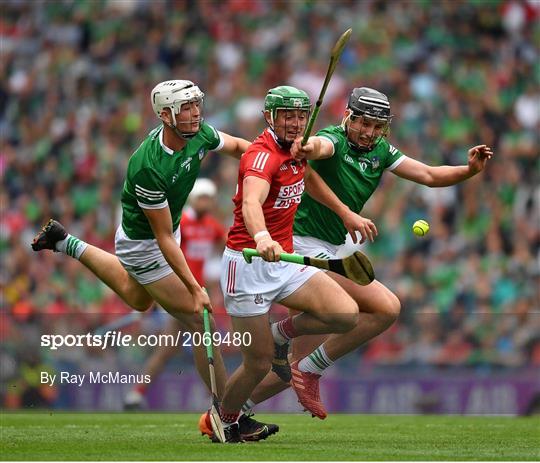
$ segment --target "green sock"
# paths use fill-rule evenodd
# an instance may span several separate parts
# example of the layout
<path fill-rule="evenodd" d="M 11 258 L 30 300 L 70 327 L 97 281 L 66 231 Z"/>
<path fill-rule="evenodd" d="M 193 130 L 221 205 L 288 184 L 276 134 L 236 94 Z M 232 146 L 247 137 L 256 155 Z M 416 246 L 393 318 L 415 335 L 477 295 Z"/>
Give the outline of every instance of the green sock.
<path fill-rule="evenodd" d="M 87 243 L 81 240 L 70 234 L 63 240 L 57 242 L 55 246 L 57 251 L 62 252 L 78 260 L 82 254 L 86 249 L 88 245 Z"/>
<path fill-rule="evenodd" d="M 299 362 L 299 370 L 305 372 L 309 372 L 321 375 L 325 369 L 334 364 L 334 361 L 331 360 L 326 353 L 322 344 L 314 351 L 308 356 L 303 359 Z"/>

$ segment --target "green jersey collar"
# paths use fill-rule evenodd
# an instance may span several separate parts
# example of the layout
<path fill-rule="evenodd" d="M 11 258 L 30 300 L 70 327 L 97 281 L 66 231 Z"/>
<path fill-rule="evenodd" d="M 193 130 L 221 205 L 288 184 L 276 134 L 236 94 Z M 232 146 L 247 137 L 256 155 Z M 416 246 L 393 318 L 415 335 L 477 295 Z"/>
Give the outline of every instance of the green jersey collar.
<path fill-rule="evenodd" d="M 163 139 L 163 134 L 164 130 L 163 127 L 162 127 L 159 134 L 159 141 L 162 148 L 167 154 L 171 156 L 174 155 L 174 150 L 171 149 L 164 144 Z"/>

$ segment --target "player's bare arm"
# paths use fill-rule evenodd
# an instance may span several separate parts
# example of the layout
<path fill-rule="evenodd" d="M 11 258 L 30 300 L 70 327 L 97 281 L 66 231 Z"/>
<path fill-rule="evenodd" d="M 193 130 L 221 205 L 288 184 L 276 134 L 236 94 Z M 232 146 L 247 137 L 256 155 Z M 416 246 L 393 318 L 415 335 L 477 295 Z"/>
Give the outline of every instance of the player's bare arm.
<path fill-rule="evenodd" d="M 218 131 L 224 142 L 223 146 L 219 152 L 228 155 L 237 159 L 240 159 L 243 153 L 247 150 L 250 145 L 250 142 L 242 138 L 232 136 L 223 132 Z"/>
<path fill-rule="evenodd" d="M 256 249 L 264 259 L 271 262 L 278 261 L 283 250 L 280 244 L 273 240 L 266 228 L 262 205 L 265 201 L 270 191 L 270 185 L 266 180 L 253 176 L 246 176 L 243 182 L 243 192 L 242 213 L 247 230 L 254 239 L 256 243 Z"/>
<path fill-rule="evenodd" d="M 208 296 L 198 283 L 190 270 L 183 254 L 174 237 L 172 229 L 172 220 L 169 208 L 166 207 L 158 209 L 142 209 L 148 220 L 154 234 L 157 242 L 166 260 L 174 271 L 185 285 L 194 298 L 194 312 L 202 312 L 205 305 L 211 310 L 211 304 Z"/>
<path fill-rule="evenodd" d="M 301 137 L 296 139 L 291 147 L 291 155 L 294 159 L 299 161 L 303 159 L 315 160 L 320 159 L 325 159 L 334 155 L 334 146 L 327 138 L 318 136 L 311 136 L 303 147 L 301 143 L 302 139 Z"/>
<path fill-rule="evenodd" d="M 487 162 L 493 155 L 491 148 L 485 145 L 478 145 L 468 150 L 468 164 L 460 166 L 430 166 L 411 158 L 407 158 L 399 165 L 392 172 L 400 177 L 431 187 L 442 187 L 454 185 L 467 179 L 475 175 L 483 170 Z"/>
<path fill-rule="evenodd" d="M 355 244 L 358 242 L 357 231 L 361 236 L 360 244 L 364 242 L 368 239 L 373 242 L 378 233 L 375 225 L 371 220 L 353 212 L 348 206 L 344 204 L 324 181 L 317 172 L 308 165 L 306 169 L 305 182 L 305 187 L 308 194 L 317 201 L 329 208 L 339 216 Z"/>

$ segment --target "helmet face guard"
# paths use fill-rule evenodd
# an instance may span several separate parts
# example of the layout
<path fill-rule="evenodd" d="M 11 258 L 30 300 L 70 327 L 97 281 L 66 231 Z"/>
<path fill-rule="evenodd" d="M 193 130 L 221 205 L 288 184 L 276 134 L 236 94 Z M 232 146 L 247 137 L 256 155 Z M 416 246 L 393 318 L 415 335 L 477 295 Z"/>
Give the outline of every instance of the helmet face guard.
<path fill-rule="evenodd" d="M 387 136 L 393 116 L 390 113 L 390 105 L 387 96 L 382 93 L 370 88 L 364 87 L 353 89 L 348 101 L 347 108 L 349 111 L 342 124 L 347 135 L 349 144 L 359 151 L 371 151 L 381 139 Z M 370 125 L 377 126 L 383 125 L 378 129 L 372 128 L 371 135 L 366 141 L 367 147 L 351 141 L 352 132 L 360 132 L 360 130 L 351 127 L 351 122 L 355 123 L 359 118 Z"/>
<path fill-rule="evenodd" d="M 202 107 L 204 94 L 193 82 L 185 80 L 173 80 L 160 83 L 152 90 L 151 97 L 152 106 L 157 116 L 161 119 L 161 112 L 168 108 L 171 112 L 172 124 L 167 124 L 173 129 L 177 136 L 184 138 L 191 138 L 197 134 L 203 121 L 202 114 Z M 181 121 L 177 122 L 177 115 L 181 114 L 182 106 L 189 103 L 191 117 L 186 121 Z M 198 115 L 194 116 L 193 111 L 192 104 L 196 104 L 198 108 Z M 190 129 L 195 123 L 199 127 L 195 130 Z M 189 130 L 182 129 L 187 126 Z"/>
<path fill-rule="evenodd" d="M 281 86 L 269 90 L 265 98 L 265 111 L 268 111 L 270 116 L 270 122 L 267 121 L 270 127 L 273 131 L 280 145 L 285 146 L 290 146 L 296 137 L 303 135 L 309 116 L 311 109 L 311 105 L 309 97 L 307 93 L 294 87 L 286 86 Z M 285 111 L 285 120 L 283 125 L 276 126 L 279 111 Z M 291 134 L 290 139 L 288 139 L 287 133 Z M 278 135 L 278 131 L 283 133 Z"/>

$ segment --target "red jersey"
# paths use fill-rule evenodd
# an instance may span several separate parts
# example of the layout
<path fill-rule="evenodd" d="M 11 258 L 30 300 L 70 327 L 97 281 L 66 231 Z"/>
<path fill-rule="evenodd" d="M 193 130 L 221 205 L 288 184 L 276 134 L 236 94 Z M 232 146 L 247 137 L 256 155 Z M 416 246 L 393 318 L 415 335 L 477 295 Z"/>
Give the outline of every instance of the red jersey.
<path fill-rule="evenodd" d="M 242 213 L 243 189 L 244 178 L 248 176 L 255 176 L 266 180 L 270 185 L 269 193 L 262 207 L 267 229 L 273 239 L 281 245 L 285 252 L 293 253 L 293 227 L 294 217 L 304 189 L 304 177 L 307 161 L 293 161 L 288 149 L 282 149 L 278 144 L 272 131 L 266 129 L 253 143 L 241 157 L 239 170 L 237 192 L 233 199 L 235 205 L 234 216 L 234 222 L 228 234 L 227 247 L 239 251 L 246 247 L 256 248 L 255 242 L 246 229 Z"/>
<path fill-rule="evenodd" d="M 181 248 L 190 269 L 199 284 L 204 286 L 204 266 L 205 262 L 211 255 L 215 245 L 224 239 L 225 235 L 225 229 L 221 223 L 208 213 L 198 219 L 192 209 L 188 209 L 183 212 L 180 223 L 181 235 Z"/>

